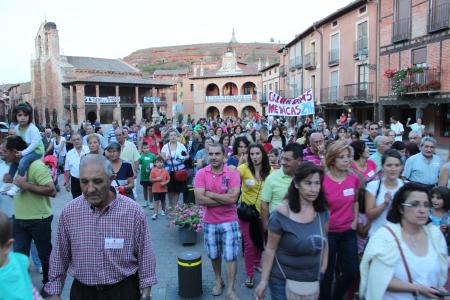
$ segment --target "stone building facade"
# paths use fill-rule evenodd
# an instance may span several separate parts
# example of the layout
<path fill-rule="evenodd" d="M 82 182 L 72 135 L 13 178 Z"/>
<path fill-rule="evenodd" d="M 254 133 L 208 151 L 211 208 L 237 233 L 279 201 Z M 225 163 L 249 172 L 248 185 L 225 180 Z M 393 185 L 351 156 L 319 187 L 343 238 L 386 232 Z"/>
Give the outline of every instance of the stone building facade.
<path fill-rule="evenodd" d="M 121 122 L 127 120 L 138 123 L 144 118 L 151 118 L 153 111 L 153 102 L 157 102 L 157 109 L 171 117 L 172 111 L 172 105 L 176 100 L 176 83 L 170 80 L 157 80 L 150 78 L 145 78 L 138 69 L 118 59 L 97 58 L 61 55 L 59 45 L 58 31 L 55 23 L 45 22 L 40 26 L 35 41 L 36 58 L 31 63 L 31 102 L 36 111 L 36 122 L 40 124 L 49 124 L 60 127 L 67 123 L 77 125 L 86 119 L 92 122 L 99 121 L 103 124 L 109 124 L 114 120 Z"/>

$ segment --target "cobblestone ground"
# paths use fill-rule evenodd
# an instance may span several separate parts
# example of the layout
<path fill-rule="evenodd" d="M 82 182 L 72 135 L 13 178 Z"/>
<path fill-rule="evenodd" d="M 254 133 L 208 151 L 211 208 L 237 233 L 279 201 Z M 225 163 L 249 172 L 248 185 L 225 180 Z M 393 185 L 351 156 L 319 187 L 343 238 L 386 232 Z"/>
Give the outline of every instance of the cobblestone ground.
<path fill-rule="evenodd" d="M 183 246 L 179 243 L 177 229 L 168 227 L 167 217 L 163 216 L 154 221 L 151 219 L 152 211 L 148 209 L 144 209 L 150 229 L 153 245 L 157 260 L 157 272 L 158 284 L 152 288 L 152 295 L 154 300 L 173 299 L 183 299 L 178 294 L 178 273 L 177 256 L 184 251 L 196 251 L 202 254 L 202 280 L 203 295 L 197 299 L 225 299 L 224 294 L 218 297 L 214 297 L 210 294 L 214 284 L 214 276 L 211 264 L 205 253 L 203 246 L 203 236 L 199 233 L 197 244 L 192 246 Z M 57 225 L 59 220 L 59 216 L 63 208 L 71 199 L 71 194 L 62 189 L 52 201 L 52 205 L 54 213 L 54 219 L 52 225 L 52 242 L 55 238 Z M 238 263 L 237 286 L 237 293 L 240 299 L 254 299 L 254 289 L 248 289 L 243 285 L 246 278 L 243 258 L 240 257 Z M 38 273 L 33 267 L 31 273 L 33 284 L 39 289 L 42 287 L 42 275 Z M 68 276 L 62 296 L 64 300 L 69 299 L 69 295 L 71 284 L 73 279 Z M 260 274 L 255 272 L 255 283 L 259 282 Z M 224 265 L 222 273 L 226 283 L 226 270 Z M 142 191 L 139 185 L 138 192 L 142 200 Z M 62 176 L 59 181 L 62 182 Z"/>

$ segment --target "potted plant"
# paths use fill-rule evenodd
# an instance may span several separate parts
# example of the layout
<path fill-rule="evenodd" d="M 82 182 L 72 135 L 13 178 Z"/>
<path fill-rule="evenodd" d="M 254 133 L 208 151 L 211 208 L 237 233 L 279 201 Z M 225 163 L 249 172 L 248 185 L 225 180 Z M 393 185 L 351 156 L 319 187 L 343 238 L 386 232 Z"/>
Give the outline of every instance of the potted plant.
<path fill-rule="evenodd" d="M 179 236 L 179 240 L 182 245 L 187 244 L 195 244 L 197 241 L 197 234 L 202 228 L 202 209 L 200 206 L 193 204 L 184 204 L 182 205 L 178 205 L 168 210 L 169 225 L 178 227 Z"/>
<path fill-rule="evenodd" d="M 441 85 L 439 81 L 437 80 L 430 80 L 427 84 L 428 87 L 432 90 L 439 90 L 441 87 Z"/>

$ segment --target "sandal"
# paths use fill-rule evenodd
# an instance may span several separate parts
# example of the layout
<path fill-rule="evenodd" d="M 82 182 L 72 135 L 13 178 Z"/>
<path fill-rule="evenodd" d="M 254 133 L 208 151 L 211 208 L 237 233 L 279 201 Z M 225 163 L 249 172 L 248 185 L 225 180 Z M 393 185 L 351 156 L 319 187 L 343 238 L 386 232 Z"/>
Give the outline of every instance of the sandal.
<path fill-rule="evenodd" d="M 252 279 L 253 278 L 247 278 L 245 282 L 245 286 L 248 288 L 252 288 L 254 287 L 254 283 Z"/>
<path fill-rule="evenodd" d="M 219 286 L 216 284 L 212 290 L 212 295 L 215 296 L 220 296 L 223 292 L 223 288 L 224 290 L 225 285 L 223 281 L 222 280 Z"/>

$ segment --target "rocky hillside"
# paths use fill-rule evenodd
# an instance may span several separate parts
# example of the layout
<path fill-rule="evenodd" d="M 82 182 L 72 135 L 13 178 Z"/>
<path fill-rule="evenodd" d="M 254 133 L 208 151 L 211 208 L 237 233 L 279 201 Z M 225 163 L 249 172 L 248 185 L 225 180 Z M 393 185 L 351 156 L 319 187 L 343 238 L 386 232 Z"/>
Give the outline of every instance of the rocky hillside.
<path fill-rule="evenodd" d="M 183 45 L 151 48 L 143 49 L 136 51 L 124 58 L 125 61 L 147 73 L 152 73 L 157 69 L 172 69 L 189 67 L 193 63 L 202 61 L 207 64 L 214 63 L 220 61 L 223 54 L 229 46 L 229 43 L 212 43 L 208 44 Z M 261 59 L 263 66 L 267 57 L 270 63 L 279 61 L 279 54 L 276 52 L 284 45 L 273 43 L 236 43 L 232 46 L 240 60 L 247 63 L 256 62 Z"/>

